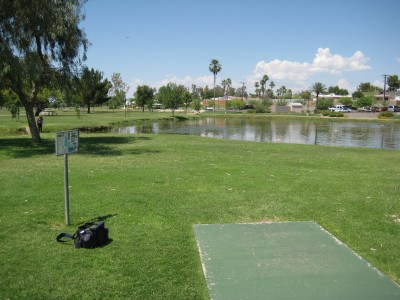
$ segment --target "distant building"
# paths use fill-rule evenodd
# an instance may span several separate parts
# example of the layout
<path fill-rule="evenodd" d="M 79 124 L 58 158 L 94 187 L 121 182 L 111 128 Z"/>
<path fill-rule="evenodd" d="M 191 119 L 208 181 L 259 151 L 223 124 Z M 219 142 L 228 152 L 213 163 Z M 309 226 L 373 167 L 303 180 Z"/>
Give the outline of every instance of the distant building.
<path fill-rule="evenodd" d="M 341 98 L 348 98 L 353 96 L 349 95 L 337 95 L 333 93 L 329 93 L 331 94 L 320 94 L 318 98 L 321 99 L 330 99 L 337 100 Z M 316 96 L 311 100 L 316 101 Z"/>

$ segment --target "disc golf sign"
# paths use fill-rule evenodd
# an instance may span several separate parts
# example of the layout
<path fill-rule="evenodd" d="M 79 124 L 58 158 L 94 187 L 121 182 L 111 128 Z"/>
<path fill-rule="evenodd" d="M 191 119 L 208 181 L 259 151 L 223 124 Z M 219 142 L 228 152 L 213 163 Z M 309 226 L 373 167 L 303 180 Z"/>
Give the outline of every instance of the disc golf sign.
<path fill-rule="evenodd" d="M 71 130 L 69 131 L 62 131 L 56 133 L 56 139 L 55 143 L 56 153 L 57 156 L 64 155 L 64 178 L 65 214 L 65 221 L 68 226 L 70 224 L 69 215 L 69 196 L 68 173 L 68 153 L 74 153 L 78 152 L 79 140 L 79 130 Z"/>
<path fill-rule="evenodd" d="M 73 130 L 69 131 L 65 131 L 57 132 L 56 135 L 56 155 L 63 155 L 65 154 L 78 152 L 79 140 L 79 130 Z"/>

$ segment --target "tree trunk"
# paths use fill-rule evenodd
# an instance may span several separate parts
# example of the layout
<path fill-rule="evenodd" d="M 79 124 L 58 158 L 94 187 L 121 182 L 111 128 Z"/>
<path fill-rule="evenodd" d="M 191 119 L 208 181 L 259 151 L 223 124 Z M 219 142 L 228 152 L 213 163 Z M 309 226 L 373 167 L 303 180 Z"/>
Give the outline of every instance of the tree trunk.
<path fill-rule="evenodd" d="M 40 143 L 42 142 L 38 128 L 35 119 L 34 113 L 33 104 L 29 102 L 26 98 L 21 98 L 21 95 L 20 97 L 21 102 L 24 106 L 25 110 L 30 132 L 31 133 L 32 141 L 35 143 Z"/>

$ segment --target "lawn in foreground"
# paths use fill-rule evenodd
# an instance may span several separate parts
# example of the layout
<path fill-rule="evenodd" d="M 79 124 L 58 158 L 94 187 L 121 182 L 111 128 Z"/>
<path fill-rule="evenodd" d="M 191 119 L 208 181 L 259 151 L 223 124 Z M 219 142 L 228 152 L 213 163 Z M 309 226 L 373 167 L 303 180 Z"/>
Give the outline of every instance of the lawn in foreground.
<path fill-rule="evenodd" d="M 148 299 L 208 299 L 208 294 L 192 228 L 193 224 L 231 223 L 273 221 L 315 221 L 325 228 L 398 283 L 400 276 L 400 222 L 400 205 L 398 199 L 400 173 L 398 167 L 399 151 L 386 150 L 240 142 L 188 136 L 166 135 L 141 135 L 81 134 L 79 154 L 69 155 L 69 165 L 71 226 L 64 226 L 63 159 L 54 155 L 54 134 L 44 134 L 44 145 L 31 146 L 30 137 L 0 137 L 0 240 L 2 244 L 0 251 L 0 298 L 125 298 Z M 72 233 L 78 225 L 103 216 L 110 231 L 112 243 L 103 248 L 92 250 L 78 249 L 54 242 L 56 235 L 64 231 Z"/>

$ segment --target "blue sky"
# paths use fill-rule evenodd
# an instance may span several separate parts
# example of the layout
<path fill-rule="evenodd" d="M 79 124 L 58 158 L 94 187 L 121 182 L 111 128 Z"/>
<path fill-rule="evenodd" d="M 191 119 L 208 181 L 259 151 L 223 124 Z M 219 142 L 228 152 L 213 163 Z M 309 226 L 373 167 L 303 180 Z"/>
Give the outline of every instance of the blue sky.
<path fill-rule="evenodd" d="M 130 87 L 127 96 L 132 96 L 137 86 L 145 84 L 157 88 L 169 82 L 174 82 L 189 87 L 193 84 L 213 87 L 213 74 L 207 69 L 212 58 L 218 59 L 223 69 L 217 76 L 217 85 L 225 78 L 231 78 L 234 87 L 239 87 L 244 81 L 248 91 L 253 92 L 255 83 L 265 74 L 276 84 L 275 89 L 283 85 L 295 92 L 307 89 L 316 81 L 324 83 L 327 87 L 337 85 L 353 92 L 361 82 L 368 82 L 383 87 L 383 74 L 400 75 L 400 0 L 394 0 L 196 0 L 89 0 L 84 9 L 86 18 L 82 25 L 91 44 L 87 54 L 86 66 L 102 71 L 109 80 L 112 73 L 120 73 L 123 79 Z"/>

